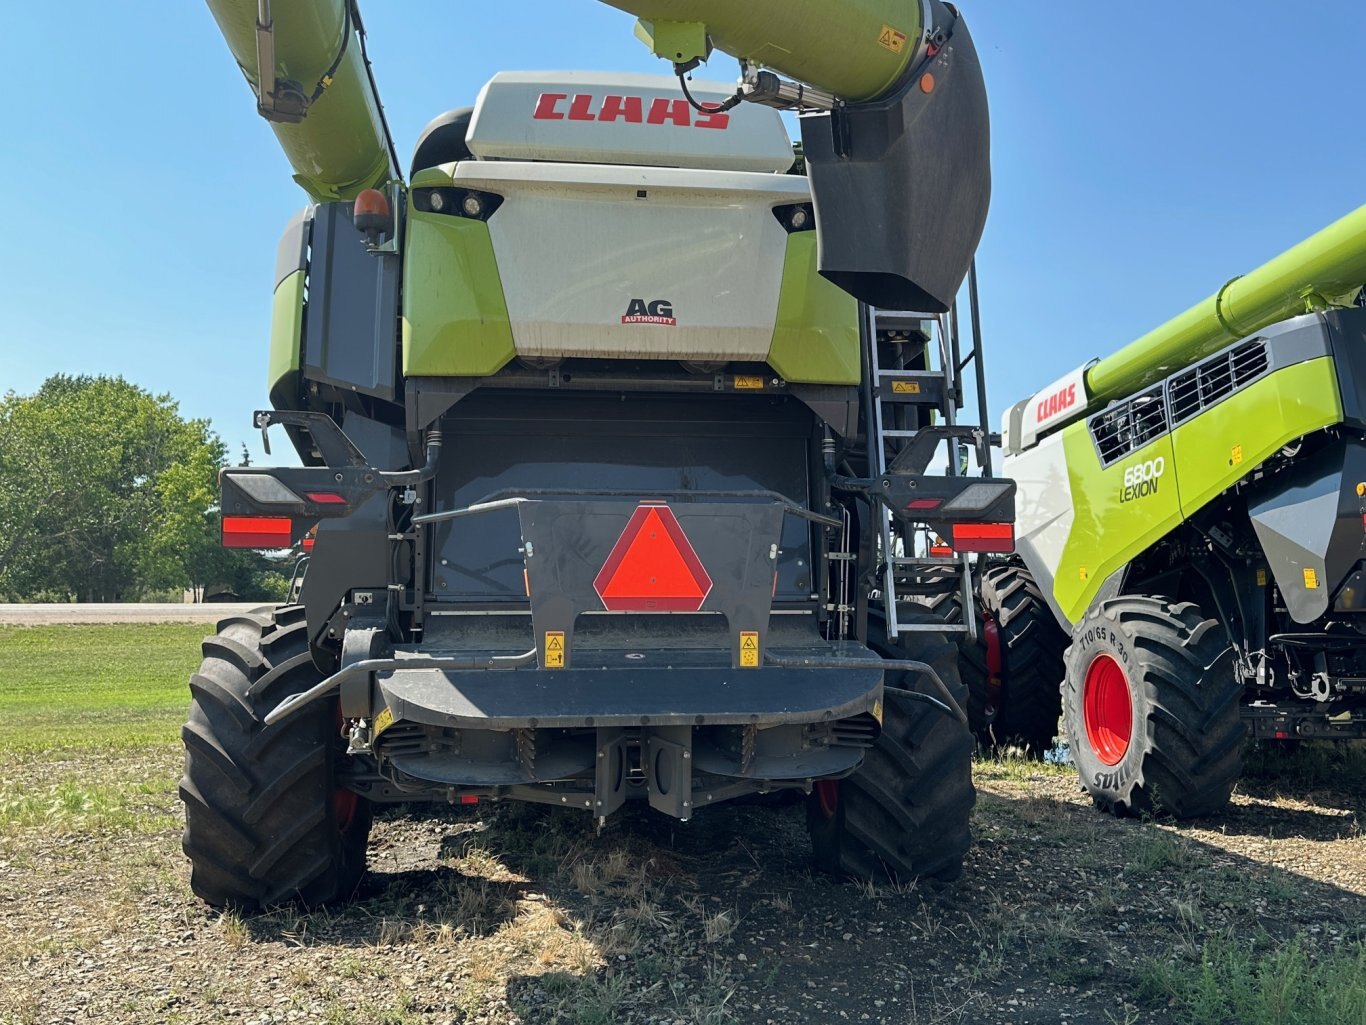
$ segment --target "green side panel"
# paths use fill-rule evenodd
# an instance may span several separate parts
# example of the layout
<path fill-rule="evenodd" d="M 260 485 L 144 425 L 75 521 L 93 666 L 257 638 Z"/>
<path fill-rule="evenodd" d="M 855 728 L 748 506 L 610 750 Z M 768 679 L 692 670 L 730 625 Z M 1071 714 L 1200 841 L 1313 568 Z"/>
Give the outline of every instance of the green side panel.
<path fill-rule="evenodd" d="M 603 0 L 610 5 L 633 14 L 644 21 L 701 22 L 717 48 L 851 100 L 868 100 L 887 92 L 901 76 L 914 55 L 923 31 L 922 5 L 915 0 L 709 0 Z"/>
<path fill-rule="evenodd" d="M 1290 441 L 1342 420 L 1341 402 L 1332 360 L 1325 356 L 1279 370 L 1226 399 L 1173 431 L 1173 446 L 1184 515 L 1188 517 Z"/>
<path fill-rule="evenodd" d="M 1073 624 L 1079 620 L 1092 602 L 1106 578 L 1183 522 L 1170 433 L 1108 467 L 1102 467 L 1085 421 L 1068 426 L 1062 434 L 1075 518 L 1055 574 L 1054 595 L 1062 612 Z M 1125 486 L 1126 469 L 1161 464 L 1162 474 L 1149 482 L 1151 489 L 1140 495 Z"/>
<path fill-rule="evenodd" d="M 300 367 L 306 271 L 300 270 L 291 274 L 279 283 L 273 296 L 268 372 L 269 393 L 275 408 L 292 408 L 280 404 L 290 402 L 297 389 L 297 378 Z"/>
<path fill-rule="evenodd" d="M 821 276 L 817 270 L 817 244 L 814 231 L 790 234 L 787 246 L 776 325 L 767 361 L 783 378 L 791 382 L 842 385 L 857 385 L 861 377 L 861 366 L 857 302 L 848 294 Z"/>
<path fill-rule="evenodd" d="M 1285 445 L 1306 434 L 1342 421 L 1341 402 L 1332 360 L 1326 356 L 1287 367 L 1243 389 L 1173 431 L 1109 467 L 1102 468 L 1085 421 L 1072 424 L 1062 434 L 1075 519 L 1056 572 L 1053 594 L 1068 621 L 1077 622 L 1091 605 L 1106 577 L 1127 564 Z M 1138 472 L 1138 487 L 1126 485 L 1126 471 Z M 1161 474 L 1153 474 L 1160 460 Z"/>
<path fill-rule="evenodd" d="M 515 357 L 515 348 L 501 281 L 487 224 L 479 221 L 419 212 L 410 207 L 406 232 L 403 289 L 402 343 L 404 373 L 409 376 L 485 376 L 495 373 Z"/>

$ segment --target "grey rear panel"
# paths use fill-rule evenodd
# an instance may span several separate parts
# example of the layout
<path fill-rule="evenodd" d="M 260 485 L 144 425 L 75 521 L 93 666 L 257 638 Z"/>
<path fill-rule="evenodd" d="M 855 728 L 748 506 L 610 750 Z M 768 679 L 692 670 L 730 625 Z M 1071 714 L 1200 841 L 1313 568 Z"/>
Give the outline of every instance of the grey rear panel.
<path fill-rule="evenodd" d="M 583 489 L 650 494 L 698 491 L 774 491 L 805 507 L 809 504 L 812 418 L 808 409 L 792 399 L 743 401 L 731 396 L 698 398 L 479 393 L 456 405 L 443 423 L 446 442 L 436 480 L 435 513 L 467 507 L 493 495 L 505 497 L 530 490 L 559 491 L 568 497 Z M 458 602 L 526 601 L 518 514 L 514 508 L 433 525 L 430 578 L 437 600 Z M 808 601 L 814 588 L 810 523 L 789 516 L 782 527 L 776 601 Z"/>

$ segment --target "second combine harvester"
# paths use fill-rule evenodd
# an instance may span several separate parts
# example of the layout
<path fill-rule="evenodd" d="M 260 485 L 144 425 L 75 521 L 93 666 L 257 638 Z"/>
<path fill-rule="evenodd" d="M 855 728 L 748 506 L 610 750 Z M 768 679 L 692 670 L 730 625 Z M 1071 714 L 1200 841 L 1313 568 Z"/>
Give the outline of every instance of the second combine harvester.
<path fill-rule="evenodd" d="M 1366 210 L 1364 206 L 1123 349 L 1075 371 L 1008 410 L 1003 431 L 1006 474 L 1018 482 L 1020 563 L 991 563 L 983 570 L 982 699 L 975 706 L 978 732 L 1042 750 L 1051 745 L 1061 703 L 1070 749 L 1084 785 L 1101 806 L 1124 814 L 1161 810 L 1184 817 L 1223 809 L 1239 773 L 1245 739 L 1366 738 L 1366 310 L 1361 308 L 1366 271 Z"/>
<path fill-rule="evenodd" d="M 317 527 L 299 604 L 224 621 L 193 681 L 182 792 L 194 891 L 212 903 L 245 907 L 348 898 L 363 872 L 372 806 L 385 802 L 522 800 L 578 809 L 601 822 L 631 799 L 685 820 L 696 808 L 758 791 L 803 790 L 818 864 L 849 875 L 950 878 L 959 872 L 973 799 L 963 691 L 943 623 L 914 616 L 918 537 L 933 529 L 964 552 L 1012 549 L 1013 487 L 1006 481 L 927 474 L 936 447 L 985 443 L 981 431 L 955 427 L 959 334 L 925 329 L 950 312 L 984 225 L 989 191 L 987 110 L 978 58 L 957 12 L 936 0 L 621 0 L 645 40 L 677 75 L 499 74 L 470 108 L 438 117 L 420 138 L 406 180 L 379 105 L 353 0 L 209 0 L 209 7 L 311 202 L 280 243 L 270 355 L 270 409 L 256 422 L 287 431 L 304 467 L 228 469 L 222 476 L 224 542 L 245 547 L 291 546 Z M 715 48 L 742 58 L 739 86 L 690 85 L 685 76 Z M 800 110 L 805 164 L 797 164 L 779 109 Z M 923 318 L 880 319 L 875 308 L 922 311 Z"/>

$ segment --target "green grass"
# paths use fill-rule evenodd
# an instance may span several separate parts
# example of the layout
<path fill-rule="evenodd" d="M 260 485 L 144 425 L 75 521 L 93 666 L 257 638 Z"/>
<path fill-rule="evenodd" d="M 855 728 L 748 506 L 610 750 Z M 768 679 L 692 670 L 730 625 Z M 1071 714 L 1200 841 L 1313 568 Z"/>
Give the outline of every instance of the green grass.
<path fill-rule="evenodd" d="M 1138 994 L 1140 999 L 1177 1008 L 1181 1020 L 1192 1025 L 1222 1025 L 1231 1021 L 1243 1025 L 1341 1025 L 1366 1021 L 1366 946 L 1323 952 L 1301 939 L 1260 951 L 1224 938 L 1207 943 L 1197 966 L 1152 960 L 1140 967 Z"/>
<path fill-rule="evenodd" d="M 199 641 L 213 629 L 207 625 L 161 624 L 0 627 L 0 762 L 10 761 L 12 755 L 42 752 L 116 751 L 175 742 L 189 702 L 187 680 L 200 661 Z"/>
<path fill-rule="evenodd" d="M 64 833 L 155 832 L 174 824 L 175 820 L 167 815 L 157 797 L 175 791 L 175 777 L 165 776 L 161 780 L 140 783 L 122 782 L 115 785 L 91 784 L 70 777 L 50 783 L 14 785 L 10 780 L 0 779 L 0 835 L 8 830 L 38 827 Z"/>

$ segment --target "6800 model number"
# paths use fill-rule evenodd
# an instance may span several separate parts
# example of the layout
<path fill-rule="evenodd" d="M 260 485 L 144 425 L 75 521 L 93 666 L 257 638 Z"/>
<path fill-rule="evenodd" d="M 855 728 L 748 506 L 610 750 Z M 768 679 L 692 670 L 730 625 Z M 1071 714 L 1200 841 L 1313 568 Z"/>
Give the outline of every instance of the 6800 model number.
<path fill-rule="evenodd" d="M 1165 457 L 1159 456 L 1154 459 L 1130 466 L 1125 467 L 1121 497 L 1121 502 L 1128 502 L 1157 493 L 1160 479 L 1165 473 Z"/>

